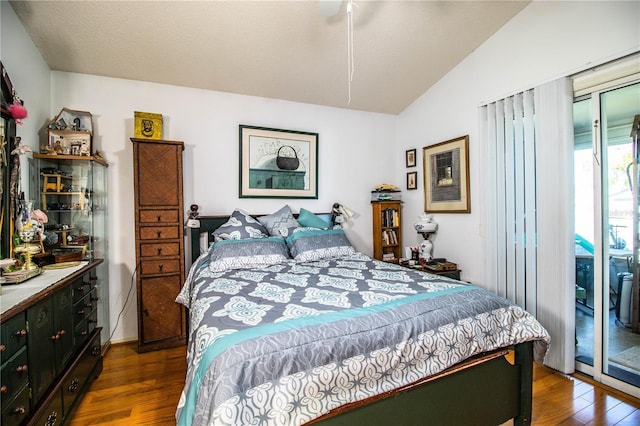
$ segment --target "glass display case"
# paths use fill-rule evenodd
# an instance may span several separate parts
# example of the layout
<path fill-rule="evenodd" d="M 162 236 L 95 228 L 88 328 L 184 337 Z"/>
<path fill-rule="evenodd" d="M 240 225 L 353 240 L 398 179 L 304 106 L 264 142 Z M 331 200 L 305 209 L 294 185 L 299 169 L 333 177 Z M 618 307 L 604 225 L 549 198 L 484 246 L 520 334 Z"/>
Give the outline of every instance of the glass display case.
<path fill-rule="evenodd" d="M 97 287 L 96 303 L 103 306 L 97 310 L 102 318 L 98 319 L 99 326 L 103 327 L 101 339 L 105 346 L 109 341 L 108 265 L 107 212 L 107 173 L 108 165 L 103 158 L 94 156 L 54 155 L 33 153 L 30 166 L 30 196 L 33 200 L 33 209 L 39 209 L 47 215 L 42 241 L 43 253 L 38 255 L 41 263 L 61 266 L 65 262 L 105 260 L 96 267 L 97 277 Z"/>

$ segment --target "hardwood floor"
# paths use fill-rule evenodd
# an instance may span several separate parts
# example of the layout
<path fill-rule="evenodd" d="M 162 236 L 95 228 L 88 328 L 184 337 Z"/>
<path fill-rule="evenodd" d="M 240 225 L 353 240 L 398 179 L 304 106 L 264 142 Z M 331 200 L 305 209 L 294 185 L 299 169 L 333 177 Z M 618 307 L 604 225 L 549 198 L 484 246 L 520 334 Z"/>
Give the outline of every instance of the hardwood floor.
<path fill-rule="evenodd" d="M 105 358 L 103 371 L 78 406 L 70 423 L 74 426 L 99 425 L 175 425 L 174 412 L 182 389 L 186 369 L 185 348 L 183 347 L 140 354 L 136 353 L 136 343 L 112 345 Z M 640 400 L 593 383 L 578 376 L 566 376 L 543 366 L 536 365 L 534 371 L 533 408 L 532 425 L 640 425 Z"/>

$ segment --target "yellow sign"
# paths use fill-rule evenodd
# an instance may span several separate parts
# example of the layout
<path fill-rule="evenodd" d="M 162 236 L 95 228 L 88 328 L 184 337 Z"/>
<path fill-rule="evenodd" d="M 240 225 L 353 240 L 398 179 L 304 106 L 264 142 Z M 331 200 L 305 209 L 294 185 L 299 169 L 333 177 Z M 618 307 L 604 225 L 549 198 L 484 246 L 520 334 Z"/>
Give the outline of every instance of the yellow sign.
<path fill-rule="evenodd" d="M 137 138 L 158 139 L 162 139 L 163 125 L 163 118 L 162 114 L 142 112 L 134 111 L 134 136 Z"/>

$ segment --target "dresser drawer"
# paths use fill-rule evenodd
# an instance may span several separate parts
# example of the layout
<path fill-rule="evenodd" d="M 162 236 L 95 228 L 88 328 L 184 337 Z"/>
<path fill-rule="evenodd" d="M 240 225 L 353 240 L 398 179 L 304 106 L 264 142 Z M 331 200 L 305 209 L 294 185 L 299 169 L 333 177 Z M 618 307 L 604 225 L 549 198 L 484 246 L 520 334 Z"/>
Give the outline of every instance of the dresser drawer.
<path fill-rule="evenodd" d="M 12 358 L 2 365 L 0 376 L 1 380 L 0 385 L 0 403 L 4 406 L 5 403 L 13 398 L 19 391 L 22 387 L 28 383 L 28 366 L 26 346 L 23 346 Z"/>
<path fill-rule="evenodd" d="M 90 293 L 86 294 L 84 298 L 81 299 L 74 303 L 73 307 L 74 317 L 74 322 L 76 324 L 89 316 L 92 312 L 96 310 L 97 303 L 96 303 L 98 299 L 96 295 L 97 291 L 94 287 Z"/>
<path fill-rule="evenodd" d="M 181 271 L 180 267 L 180 263 L 179 259 L 163 259 L 161 260 L 147 260 L 141 262 L 141 275 L 161 274 L 168 273 L 178 273 Z"/>
<path fill-rule="evenodd" d="M 31 424 L 39 426 L 51 426 L 58 425 L 62 424 L 63 416 L 63 403 L 62 392 L 59 388 L 53 392 L 54 396 L 43 411 L 41 415 L 34 421 L 30 422 Z"/>
<path fill-rule="evenodd" d="M 140 253 L 141 257 L 168 256 L 172 256 L 180 254 L 180 246 L 178 242 L 173 243 L 158 243 L 142 244 L 140 249 Z"/>
<path fill-rule="evenodd" d="M 154 226 L 140 227 L 139 231 L 139 235 L 141 240 L 152 240 L 171 239 L 175 239 L 179 238 L 180 234 L 180 229 L 178 225 L 173 226 Z"/>
<path fill-rule="evenodd" d="M 170 210 L 141 210 L 139 214 L 141 224 L 152 223 L 174 223 L 179 221 L 178 216 L 178 211 L 174 209 Z"/>
<path fill-rule="evenodd" d="M 65 419 L 67 417 L 77 397 L 92 379 L 95 366 L 101 361 L 101 349 L 99 332 L 93 338 L 91 343 L 85 349 L 82 353 L 78 362 L 73 368 L 63 381 L 62 386 Z"/>
<path fill-rule="evenodd" d="M 72 299 L 74 303 L 83 298 L 90 292 L 92 287 L 92 283 L 89 278 L 90 277 L 86 275 L 76 280 L 72 284 Z"/>
<path fill-rule="evenodd" d="M 26 321 L 24 313 L 21 313 L 1 325 L 0 332 L 0 363 L 3 363 L 11 357 L 18 349 L 26 344 L 27 338 Z"/>
<path fill-rule="evenodd" d="M 3 400 L 2 407 L 1 424 L 4 426 L 15 426 L 20 424 L 29 416 L 29 386 L 23 387 L 15 398 L 6 403 Z"/>

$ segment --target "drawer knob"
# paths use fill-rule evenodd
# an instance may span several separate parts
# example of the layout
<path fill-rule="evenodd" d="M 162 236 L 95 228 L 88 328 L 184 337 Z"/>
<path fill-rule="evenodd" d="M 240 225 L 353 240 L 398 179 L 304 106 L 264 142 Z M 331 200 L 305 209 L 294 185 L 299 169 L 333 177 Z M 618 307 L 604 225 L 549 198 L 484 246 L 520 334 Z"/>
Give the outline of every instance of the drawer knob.
<path fill-rule="evenodd" d="M 69 387 L 68 388 L 69 393 L 73 393 L 77 391 L 79 384 L 79 380 L 77 377 L 73 379 Z"/>
<path fill-rule="evenodd" d="M 159 267 L 159 272 L 163 272 L 163 264 L 160 264 Z"/>
<path fill-rule="evenodd" d="M 157 215 L 157 221 L 160 222 L 161 220 L 161 215 Z"/>
<path fill-rule="evenodd" d="M 26 409 L 22 406 L 18 406 L 20 407 L 17 407 L 12 410 L 12 414 L 17 415 L 15 416 L 23 415 L 26 413 Z"/>
<path fill-rule="evenodd" d="M 45 424 L 45 426 L 53 426 L 56 424 L 58 415 L 57 411 L 53 411 L 47 418 L 47 420 Z"/>
<path fill-rule="evenodd" d="M 162 253 L 162 248 L 158 248 L 157 251 L 157 255 L 161 255 Z"/>
<path fill-rule="evenodd" d="M 19 366 L 16 368 L 16 372 L 19 374 L 26 373 L 28 371 L 28 367 L 25 363 L 25 365 Z"/>
<path fill-rule="evenodd" d="M 157 237 L 158 239 L 161 238 L 161 231 L 158 231 L 157 233 Z"/>
<path fill-rule="evenodd" d="M 6 350 L 6 346 L 4 344 L 0 344 L 0 353 L 4 352 Z"/>
<path fill-rule="evenodd" d="M 17 337 L 21 337 L 26 336 L 27 332 L 26 329 L 22 329 L 18 331 L 13 334 Z"/>
<path fill-rule="evenodd" d="M 0 393 L 5 394 L 7 393 L 8 389 L 6 385 L 2 385 L 0 388 Z"/>

